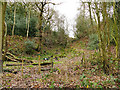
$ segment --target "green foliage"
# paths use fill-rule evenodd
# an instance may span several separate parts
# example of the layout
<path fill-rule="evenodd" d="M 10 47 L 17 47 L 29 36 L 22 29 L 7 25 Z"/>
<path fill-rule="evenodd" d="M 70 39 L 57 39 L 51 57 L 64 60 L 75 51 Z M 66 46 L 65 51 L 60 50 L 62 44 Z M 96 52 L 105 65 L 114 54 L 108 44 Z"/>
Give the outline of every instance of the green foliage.
<path fill-rule="evenodd" d="M 75 48 L 70 48 L 68 52 L 71 52 L 71 58 L 80 56 L 80 55 L 83 53 L 79 51 Z"/>
<path fill-rule="evenodd" d="M 26 13 L 24 8 L 20 3 L 16 3 L 18 4 L 16 12 L 15 23 L 15 35 L 26 36 L 27 31 L 26 22 L 26 18 L 25 13 Z M 6 11 L 6 15 L 5 19 L 7 24 L 8 34 L 8 35 L 12 35 L 12 31 L 13 25 L 14 21 L 13 23 L 14 17 L 14 6 L 7 5 Z M 36 30 L 37 17 L 36 17 L 32 14 L 31 13 L 30 23 L 29 27 L 30 25 L 29 29 L 30 27 L 29 36 L 31 37 L 36 36 L 37 28 Z"/>
<path fill-rule="evenodd" d="M 80 78 L 81 82 L 79 83 L 81 83 L 81 87 L 87 87 L 87 85 L 89 85 L 88 77 L 87 79 L 86 76 L 85 77 L 84 72 Z"/>
<path fill-rule="evenodd" d="M 89 35 L 89 36 L 88 49 L 92 50 L 97 49 L 98 49 L 99 40 L 98 39 L 98 35 L 96 34 L 91 34 L 93 35 Z"/>
<path fill-rule="evenodd" d="M 26 21 L 24 17 L 17 15 L 16 16 L 16 20 L 15 31 L 15 35 L 26 36 Z"/>
<path fill-rule="evenodd" d="M 47 74 L 43 77 L 45 78 L 49 78 L 50 74 Z"/>
<path fill-rule="evenodd" d="M 36 32 L 38 32 L 37 28 L 36 30 L 37 19 L 38 21 L 37 17 L 34 16 L 30 18 L 30 25 L 29 29 L 30 27 L 29 36 L 32 37 L 36 36 Z"/>
<path fill-rule="evenodd" d="M 90 54 L 89 60 L 91 64 L 92 65 L 96 65 L 101 64 L 101 61 L 99 57 L 100 57 L 100 53 L 98 52 L 94 52 L 96 53 Z"/>
<path fill-rule="evenodd" d="M 61 58 L 66 57 L 66 53 L 64 53 L 57 55 L 57 56 Z"/>
<path fill-rule="evenodd" d="M 49 87 L 52 88 L 54 88 L 55 87 L 54 82 L 55 84 L 54 80 Z"/>
<path fill-rule="evenodd" d="M 25 66 L 28 67 L 35 67 L 32 65 L 27 65 L 29 66 Z"/>
<path fill-rule="evenodd" d="M 27 74 L 26 74 L 22 77 L 25 78 L 25 79 L 29 77 L 31 76 Z"/>
<path fill-rule="evenodd" d="M 91 82 L 90 79 L 85 76 L 84 74 L 84 72 L 80 78 L 81 87 L 92 88 L 103 88 L 101 87 L 103 86 L 99 85 L 99 81 L 97 82 Z"/>
<path fill-rule="evenodd" d="M 35 50 L 34 51 L 35 46 L 34 48 L 35 44 L 33 41 L 28 40 L 24 42 L 26 43 L 24 45 L 26 54 L 33 54 Z"/>

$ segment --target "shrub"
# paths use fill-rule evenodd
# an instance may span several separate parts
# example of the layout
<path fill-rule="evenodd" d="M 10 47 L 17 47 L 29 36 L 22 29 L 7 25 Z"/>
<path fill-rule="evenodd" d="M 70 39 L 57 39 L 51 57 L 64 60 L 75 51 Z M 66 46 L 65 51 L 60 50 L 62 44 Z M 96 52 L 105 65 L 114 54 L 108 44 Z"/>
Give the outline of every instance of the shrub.
<path fill-rule="evenodd" d="M 24 42 L 26 43 L 24 45 L 26 54 L 33 54 L 35 50 L 34 51 L 35 46 L 34 48 L 35 44 L 35 42 L 28 40 Z"/>
<path fill-rule="evenodd" d="M 98 40 L 98 35 L 96 34 L 91 34 L 93 35 L 89 35 L 89 36 L 88 49 L 92 50 L 97 49 L 98 49 L 99 39 Z"/>

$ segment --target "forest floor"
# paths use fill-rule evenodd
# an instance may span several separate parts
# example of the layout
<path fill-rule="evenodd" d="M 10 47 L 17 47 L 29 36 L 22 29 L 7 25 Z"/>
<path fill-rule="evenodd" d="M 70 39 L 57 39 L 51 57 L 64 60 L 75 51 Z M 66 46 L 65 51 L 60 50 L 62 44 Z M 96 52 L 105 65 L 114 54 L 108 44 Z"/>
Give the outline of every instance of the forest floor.
<path fill-rule="evenodd" d="M 43 88 L 119 88 L 119 82 L 117 72 L 118 74 L 117 65 L 118 65 L 116 61 L 112 64 L 110 65 L 114 65 L 109 75 L 104 74 L 103 70 L 102 69 L 102 65 L 97 63 L 100 61 L 96 59 L 98 59 L 96 54 L 97 52 L 97 50 L 88 50 L 87 47 L 88 39 L 82 39 L 77 41 L 76 41 L 70 45 L 70 47 L 63 50 L 57 48 L 57 52 L 56 53 L 56 48 L 52 51 L 55 53 L 54 57 L 56 57 L 60 55 L 64 56 L 63 57 L 56 59 L 54 59 L 54 64 L 53 69 L 52 69 L 48 71 L 42 71 L 39 73 L 38 74 L 39 68 L 39 66 L 29 65 L 24 65 L 23 68 L 23 73 L 22 71 L 22 67 L 20 66 L 6 66 L 6 64 L 20 64 L 20 62 L 11 62 L 5 61 L 3 65 L 4 67 L 2 68 L 6 69 L 10 69 L 14 71 L 17 71 L 17 73 L 14 73 L 4 72 L 2 78 L 2 85 L 0 88 Z M 38 56 L 33 55 L 28 57 L 23 55 L 23 56 L 33 60 L 36 64 L 38 61 Z M 51 68 L 51 65 L 47 65 L 49 66 L 42 66 L 42 68 Z M 50 60 L 46 61 L 49 62 L 49 61 Z M 10 42 L 13 43 L 15 42 Z M 114 53 L 114 48 L 113 51 Z M 84 58 L 85 60 L 82 59 Z"/>

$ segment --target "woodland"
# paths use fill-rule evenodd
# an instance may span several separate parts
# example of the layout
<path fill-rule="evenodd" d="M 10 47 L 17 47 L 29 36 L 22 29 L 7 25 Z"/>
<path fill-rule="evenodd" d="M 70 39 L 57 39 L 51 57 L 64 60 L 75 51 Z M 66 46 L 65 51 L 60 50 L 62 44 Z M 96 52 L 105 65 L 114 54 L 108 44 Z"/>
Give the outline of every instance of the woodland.
<path fill-rule="evenodd" d="M 63 3 L 55 3 L 51 0 L 39 0 L 39 2 L 27 2 L 23 1 L 19 2 L 3 2 L 4 0 L 0 2 L 0 89 L 11 88 L 50 88 L 65 89 L 94 88 L 109 88 L 120 89 L 120 70 L 119 72 L 120 66 L 120 1 L 116 2 L 113 0 L 113 2 L 97 2 L 83 2 L 80 0 L 80 8 L 78 8 L 79 13 L 76 16 L 75 25 L 73 26 L 74 34 L 74 38 L 69 37 L 69 31 L 68 24 L 66 21 L 66 17 L 53 8 L 54 6 L 58 6 Z"/>

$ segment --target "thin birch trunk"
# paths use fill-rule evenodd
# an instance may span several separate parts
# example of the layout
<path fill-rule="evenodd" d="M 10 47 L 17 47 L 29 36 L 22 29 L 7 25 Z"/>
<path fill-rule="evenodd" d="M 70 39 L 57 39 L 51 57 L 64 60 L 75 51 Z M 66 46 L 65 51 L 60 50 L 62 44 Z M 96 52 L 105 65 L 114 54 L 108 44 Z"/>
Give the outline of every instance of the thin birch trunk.
<path fill-rule="evenodd" d="M 15 9 L 14 7 L 14 20 L 12 32 L 12 36 L 14 36 L 14 33 L 15 23 L 16 11 L 16 1 L 14 4 Z"/>
<path fill-rule="evenodd" d="M 30 20 L 30 16 L 31 10 L 31 6 L 30 6 L 28 18 L 28 23 L 27 27 L 28 25 L 27 30 L 27 39 L 29 35 L 29 31 L 30 27 L 29 29 Z"/>
<path fill-rule="evenodd" d="M 115 2 L 113 2 L 113 8 L 114 12 L 113 16 L 114 22 L 114 26 L 116 38 L 115 40 L 116 46 L 116 59 L 118 56 L 118 29 L 116 20 L 115 13 Z"/>
<path fill-rule="evenodd" d="M 27 27 L 28 23 L 27 25 L 28 21 L 27 16 L 27 10 L 26 13 L 26 29 L 27 31 Z"/>

